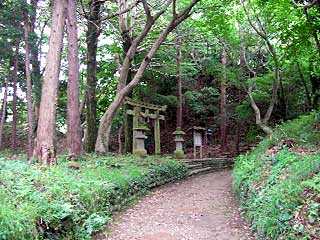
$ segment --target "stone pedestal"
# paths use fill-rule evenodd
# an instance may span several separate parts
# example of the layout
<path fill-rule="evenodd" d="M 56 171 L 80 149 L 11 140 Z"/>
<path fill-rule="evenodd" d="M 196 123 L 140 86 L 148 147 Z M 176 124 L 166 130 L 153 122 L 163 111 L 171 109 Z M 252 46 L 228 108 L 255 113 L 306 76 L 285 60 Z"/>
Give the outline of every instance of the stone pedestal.
<path fill-rule="evenodd" d="M 185 135 L 185 132 L 181 130 L 177 129 L 173 134 L 175 135 L 175 139 L 174 140 L 176 144 L 176 151 L 175 149 L 174 154 L 175 158 L 180 159 L 182 159 L 186 157 L 186 156 L 183 150 L 183 143 L 185 140 L 183 139 L 183 135 Z"/>
<path fill-rule="evenodd" d="M 143 157 L 147 155 L 147 152 L 145 148 L 145 139 L 147 138 L 145 134 L 145 132 L 149 129 L 146 127 L 138 127 L 133 129 L 134 131 L 133 138 L 134 136 L 135 141 L 135 145 L 133 150 L 133 154 L 137 155 L 141 157 Z"/>

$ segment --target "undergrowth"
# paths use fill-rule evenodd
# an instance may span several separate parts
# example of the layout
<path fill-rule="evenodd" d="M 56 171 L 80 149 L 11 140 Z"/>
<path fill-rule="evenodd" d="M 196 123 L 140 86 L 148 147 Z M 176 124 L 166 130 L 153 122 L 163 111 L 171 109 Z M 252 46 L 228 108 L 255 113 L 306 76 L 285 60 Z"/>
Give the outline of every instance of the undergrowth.
<path fill-rule="evenodd" d="M 233 184 L 234 191 L 239 195 L 242 208 L 247 218 L 251 223 L 259 239 L 320 239 L 320 154 L 317 146 L 320 142 L 319 121 L 319 114 L 313 113 L 285 123 L 277 127 L 273 135 L 262 141 L 254 151 L 238 158 L 236 161 L 233 174 L 234 179 Z"/>
<path fill-rule="evenodd" d="M 29 164 L 24 161 L 8 160 L 5 155 L 0 155 L 0 239 L 91 239 L 91 235 L 101 229 L 110 219 L 111 213 L 119 209 L 139 195 L 144 193 L 154 186 L 182 178 L 188 173 L 184 165 L 170 158 L 160 158 L 150 157 L 142 159 L 131 156 L 117 157 L 96 157 L 92 156 L 76 162 L 70 162 L 61 158 L 56 167 L 48 167 L 38 164 Z"/>

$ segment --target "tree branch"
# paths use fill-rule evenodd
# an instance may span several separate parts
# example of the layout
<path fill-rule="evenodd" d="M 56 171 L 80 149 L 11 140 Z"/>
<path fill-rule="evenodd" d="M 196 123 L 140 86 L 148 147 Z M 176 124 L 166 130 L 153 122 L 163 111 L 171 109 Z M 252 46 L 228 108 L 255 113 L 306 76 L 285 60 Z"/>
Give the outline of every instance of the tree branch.
<path fill-rule="evenodd" d="M 147 17 L 147 22 L 149 21 L 153 21 L 153 17 L 152 17 L 150 9 L 146 0 L 141 0 L 141 1 L 143 5 L 143 7 Z"/>
<path fill-rule="evenodd" d="M 303 4 L 300 4 L 295 1 L 297 0 L 292 0 L 293 4 L 304 9 L 307 9 L 312 7 L 316 4 L 317 0 L 314 0 L 310 3 L 309 3 L 306 1 L 305 0 Z"/>
<path fill-rule="evenodd" d="M 154 17 L 154 21 L 156 21 L 167 9 L 171 4 L 172 2 L 172 0 L 168 0 L 166 4 L 164 6 Z"/>
<path fill-rule="evenodd" d="M 241 0 L 241 1 L 245 14 L 250 25 L 255 31 L 255 32 L 265 40 L 267 39 L 267 35 L 266 37 L 265 32 L 264 30 L 260 31 L 257 26 L 253 23 L 250 17 L 249 11 L 248 10 L 245 5 L 244 0 Z M 260 26 L 261 28 L 261 23 Z"/>
<path fill-rule="evenodd" d="M 135 7 L 142 1 L 140 0 L 136 0 L 138 1 L 135 1 L 129 6 L 125 9 L 121 10 L 120 11 L 106 16 L 102 18 L 101 17 L 101 21 L 107 20 L 118 16 L 126 13 L 130 11 Z"/>
<path fill-rule="evenodd" d="M 143 73 L 149 64 L 151 59 L 154 55 L 169 33 L 184 20 L 188 17 L 191 10 L 196 3 L 200 1 L 201 0 L 193 0 L 183 11 L 178 14 L 176 18 L 172 20 L 165 30 L 163 31 L 159 37 L 155 42 L 141 64 L 137 72 L 137 73 L 133 79 L 125 88 L 131 89 L 138 83 L 141 78 Z"/>
<path fill-rule="evenodd" d="M 83 0 L 80 0 L 81 11 L 85 18 L 88 19 L 89 18 L 89 14 L 88 13 L 85 9 L 84 7 Z"/>
<path fill-rule="evenodd" d="M 127 34 L 128 31 L 127 26 L 127 12 L 124 13 L 119 15 L 119 26 L 121 31 L 121 35 L 123 36 Z M 122 11 L 127 9 L 127 0 L 118 0 L 118 3 L 119 11 Z"/>

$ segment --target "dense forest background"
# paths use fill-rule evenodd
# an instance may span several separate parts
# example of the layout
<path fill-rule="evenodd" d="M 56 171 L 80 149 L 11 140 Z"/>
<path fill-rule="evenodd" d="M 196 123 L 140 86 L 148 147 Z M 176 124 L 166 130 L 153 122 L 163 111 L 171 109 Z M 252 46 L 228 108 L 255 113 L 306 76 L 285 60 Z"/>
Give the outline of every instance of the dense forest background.
<path fill-rule="evenodd" d="M 315 1 L 213 1 L 180 1 L 171 6 L 171 2 L 120 1 L 116 3 L 107 1 L 79 1 L 73 8 L 60 6 L 67 16 L 67 25 L 55 15 L 59 9 L 55 1 L 1 1 L 0 27 L 1 61 L 1 148 L 14 152 L 27 150 L 27 130 L 29 127 L 29 156 L 31 156 L 34 137 L 42 138 L 39 133 L 43 133 L 49 147 L 55 153 L 55 134 L 58 138 L 58 152 L 64 151 L 71 143 L 66 144 L 67 122 L 69 116 L 79 108 L 79 113 L 74 117 L 79 118 L 71 129 L 75 129 L 77 140 L 86 152 L 105 152 L 109 148 L 101 145 L 101 132 L 112 132 L 110 141 L 104 137 L 103 145 L 111 146 L 110 151 L 118 152 L 120 143 L 122 153 L 131 151 L 130 119 L 125 113 L 125 106 L 121 104 L 124 96 L 154 104 L 167 105 L 166 120 L 161 123 L 161 136 L 163 152 L 169 153 L 174 150 L 173 133 L 178 126 L 179 112 L 180 101 L 182 108 L 182 128 L 187 134 L 186 149 L 192 145 L 190 129 L 195 125 L 210 129 L 209 141 L 212 153 L 227 152 L 238 152 L 247 145 L 259 141 L 258 136 L 271 133 L 274 125 L 318 108 L 320 81 L 319 63 L 320 49 L 318 36 L 319 32 L 319 3 Z M 63 35 L 63 42 L 52 51 L 61 51 L 61 65 L 58 55 L 55 59 L 49 55 L 51 46 L 49 41 L 50 29 L 59 34 L 51 36 L 58 42 Z M 41 121 L 41 103 L 54 114 Z M 77 73 L 74 79 L 76 95 L 70 94 L 72 70 Z M 58 78 L 58 82 L 46 81 L 46 71 L 56 71 L 51 77 Z M 75 31 L 77 42 L 72 42 L 69 24 L 77 27 Z M 151 134 L 147 141 L 148 152 L 154 152 Z M 72 47 L 79 63 L 72 62 Z M 147 58 L 156 45 L 158 51 L 152 52 L 152 58 Z M 75 98 L 76 105 L 67 105 Z"/>

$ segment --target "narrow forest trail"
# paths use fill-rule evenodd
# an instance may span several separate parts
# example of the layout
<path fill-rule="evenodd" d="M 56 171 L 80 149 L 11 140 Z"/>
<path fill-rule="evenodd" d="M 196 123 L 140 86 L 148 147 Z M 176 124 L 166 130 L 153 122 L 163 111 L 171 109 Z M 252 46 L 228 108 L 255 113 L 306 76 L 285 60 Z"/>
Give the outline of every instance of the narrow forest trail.
<path fill-rule="evenodd" d="M 249 234 L 248 227 L 240 215 L 237 202 L 231 191 L 231 185 L 232 179 L 230 170 L 226 171 L 216 172 L 189 178 L 184 181 L 171 184 L 158 188 L 142 199 L 131 209 L 129 209 L 115 217 L 114 222 L 108 226 L 108 232 L 103 236 L 98 237 L 98 239 L 113 240 L 216 240 L 244 240 L 255 239 Z"/>

